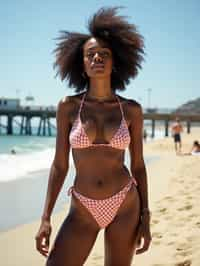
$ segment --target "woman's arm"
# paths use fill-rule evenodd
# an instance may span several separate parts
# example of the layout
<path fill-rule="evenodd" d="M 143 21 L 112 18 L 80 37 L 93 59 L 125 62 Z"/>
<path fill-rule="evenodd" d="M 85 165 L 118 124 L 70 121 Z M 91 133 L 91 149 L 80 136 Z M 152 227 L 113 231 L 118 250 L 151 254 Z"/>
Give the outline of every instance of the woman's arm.
<path fill-rule="evenodd" d="M 71 127 L 69 117 L 69 111 L 70 107 L 69 98 L 64 98 L 66 99 L 60 101 L 58 105 L 56 116 L 57 126 L 56 149 L 54 158 L 53 162 L 51 166 L 46 197 L 43 214 L 42 215 L 41 224 L 38 232 L 35 238 L 36 240 L 36 248 L 42 255 L 47 256 L 48 254 L 50 234 L 51 234 L 51 228 L 50 219 L 56 200 L 61 189 L 68 171 L 69 157 L 70 146 L 69 141 L 69 132 Z"/>
<path fill-rule="evenodd" d="M 44 209 L 42 217 L 43 220 L 49 220 L 57 198 L 60 191 L 64 182 L 65 178 L 67 174 L 69 161 L 69 153 L 70 147 L 68 135 L 69 135 L 70 125 L 68 114 L 69 104 L 67 101 L 68 98 L 65 98 L 65 100 L 61 100 L 58 105 L 56 117 L 57 126 L 56 149 L 54 159 L 51 167 L 48 184 L 47 192 Z"/>
<path fill-rule="evenodd" d="M 131 119 L 130 130 L 131 140 L 129 148 L 130 156 L 130 166 L 132 175 L 134 176 L 137 182 L 138 186 L 137 186 L 140 199 L 141 209 L 141 225 L 139 234 L 140 234 L 139 238 L 144 240 L 142 248 L 138 249 L 136 253 L 138 254 L 143 252 L 147 250 L 149 246 L 151 240 L 150 227 L 149 229 L 150 219 L 150 214 L 148 200 L 148 187 L 146 170 L 144 162 L 143 153 L 143 118 L 142 109 L 140 105 L 135 102 L 131 102 Z"/>
<path fill-rule="evenodd" d="M 143 155 L 143 141 L 142 137 L 143 127 L 143 119 L 142 110 L 140 105 L 134 103 L 134 105 L 132 108 L 132 117 L 131 121 L 130 130 L 131 140 L 129 148 L 130 156 L 130 166 L 132 174 L 135 178 L 138 184 L 138 190 L 140 198 L 141 206 L 141 211 L 149 208 L 148 201 L 148 200 L 147 178 Z"/>

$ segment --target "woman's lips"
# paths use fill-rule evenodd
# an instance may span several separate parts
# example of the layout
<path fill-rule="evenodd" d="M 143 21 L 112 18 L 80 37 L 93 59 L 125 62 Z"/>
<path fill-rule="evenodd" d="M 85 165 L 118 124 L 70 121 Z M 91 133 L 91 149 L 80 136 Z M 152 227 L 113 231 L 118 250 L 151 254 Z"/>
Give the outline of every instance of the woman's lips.
<path fill-rule="evenodd" d="M 97 69 L 98 71 L 98 69 L 103 70 L 104 68 L 104 64 L 94 64 L 90 67 L 93 69 Z"/>

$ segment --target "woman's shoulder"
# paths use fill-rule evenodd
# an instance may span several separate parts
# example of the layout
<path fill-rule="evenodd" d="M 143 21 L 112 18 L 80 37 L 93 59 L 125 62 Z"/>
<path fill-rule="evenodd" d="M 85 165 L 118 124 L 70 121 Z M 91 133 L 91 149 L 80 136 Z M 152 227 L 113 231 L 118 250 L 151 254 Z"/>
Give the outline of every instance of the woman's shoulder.
<path fill-rule="evenodd" d="M 118 99 L 119 97 L 121 104 L 122 102 L 123 108 L 124 108 L 129 112 L 134 112 L 138 110 L 139 111 L 143 110 L 142 109 L 142 107 L 140 103 L 133 99 L 123 97 L 118 95 Z"/>
<path fill-rule="evenodd" d="M 120 96 L 119 97 L 120 101 L 122 105 L 122 106 L 126 119 L 130 124 L 132 122 L 130 121 L 142 120 L 143 117 L 142 112 L 142 108 L 140 104 L 140 103 L 133 99 L 127 98 Z"/>
<path fill-rule="evenodd" d="M 80 104 L 81 99 L 84 93 L 80 93 L 78 94 L 65 96 L 60 99 L 58 103 L 58 109 L 70 110 L 77 106 L 77 104 Z"/>

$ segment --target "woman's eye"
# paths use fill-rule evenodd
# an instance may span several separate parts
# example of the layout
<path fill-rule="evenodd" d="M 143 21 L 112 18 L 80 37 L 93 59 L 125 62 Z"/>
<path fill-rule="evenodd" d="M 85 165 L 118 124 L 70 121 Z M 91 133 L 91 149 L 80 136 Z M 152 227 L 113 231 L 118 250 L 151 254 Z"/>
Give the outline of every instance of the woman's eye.
<path fill-rule="evenodd" d="M 105 58 L 110 56 L 110 53 L 107 51 L 99 51 L 101 52 L 97 52 L 100 57 Z M 94 52 L 90 52 L 85 55 L 89 58 L 93 58 L 94 57 L 96 53 Z"/>
<path fill-rule="evenodd" d="M 93 57 L 94 54 L 93 53 L 89 53 L 88 52 L 87 57 Z"/>
<path fill-rule="evenodd" d="M 105 51 L 100 54 L 104 57 L 108 57 L 109 56 L 109 52 Z"/>

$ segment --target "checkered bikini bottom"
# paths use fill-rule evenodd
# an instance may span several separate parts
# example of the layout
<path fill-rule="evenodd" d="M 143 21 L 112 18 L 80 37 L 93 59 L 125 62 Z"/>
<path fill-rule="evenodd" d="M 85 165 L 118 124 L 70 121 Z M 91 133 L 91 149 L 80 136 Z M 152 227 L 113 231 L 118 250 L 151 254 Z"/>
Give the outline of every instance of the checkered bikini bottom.
<path fill-rule="evenodd" d="M 118 210 L 120 207 L 126 196 L 128 191 L 129 191 L 133 184 L 137 185 L 136 181 L 134 177 L 131 177 L 130 181 L 128 183 L 122 190 L 110 197 L 102 200 L 97 200 L 86 197 L 82 195 L 78 192 L 72 187 L 70 188 L 68 194 L 73 194 L 91 214 L 101 229 L 106 227 L 112 222 L 116 215 Z"/>

